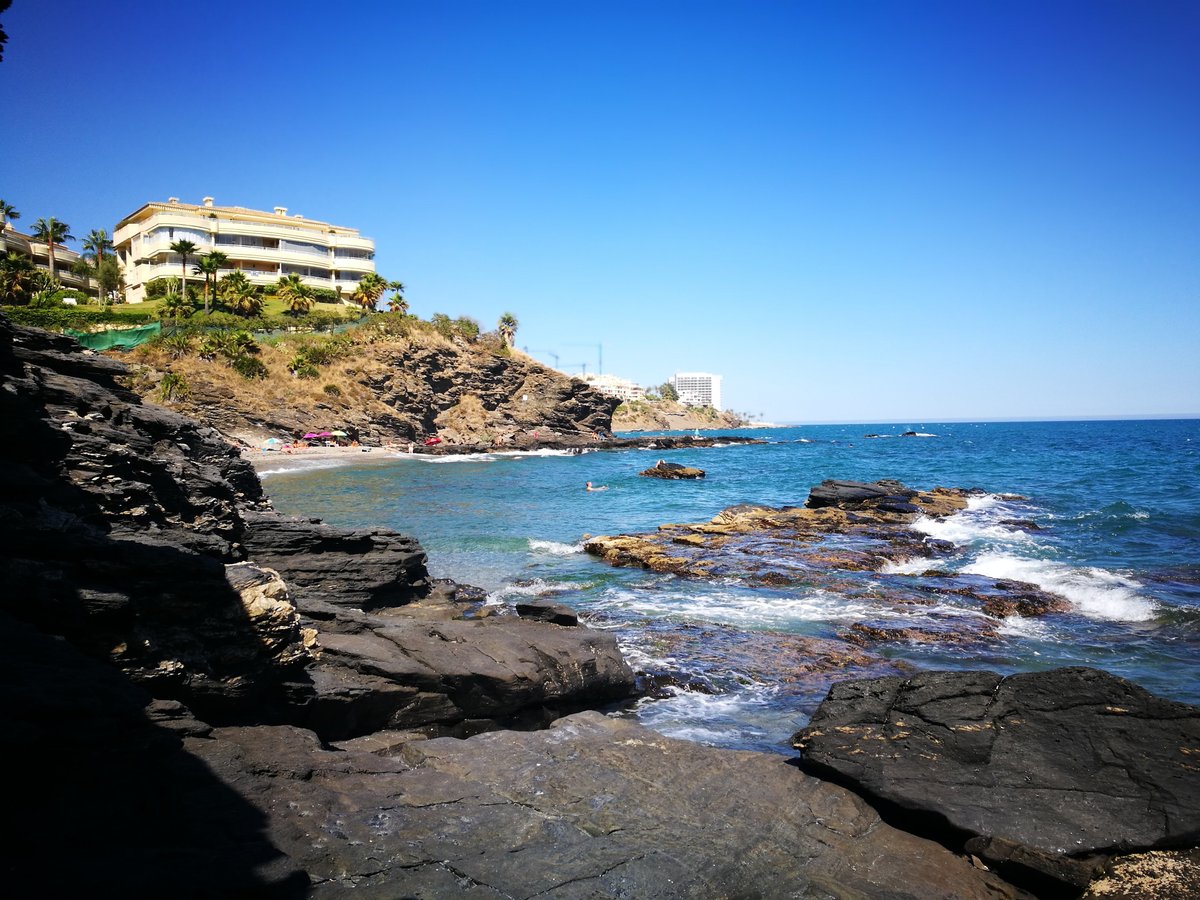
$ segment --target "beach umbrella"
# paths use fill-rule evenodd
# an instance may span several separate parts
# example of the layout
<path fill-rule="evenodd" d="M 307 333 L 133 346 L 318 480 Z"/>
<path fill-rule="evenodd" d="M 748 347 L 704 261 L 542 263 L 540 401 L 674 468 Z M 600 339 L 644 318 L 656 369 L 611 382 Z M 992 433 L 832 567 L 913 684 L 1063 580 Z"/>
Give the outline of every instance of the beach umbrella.
<path fill-rule="evenodd" d="M 268 447 L 272 447 L 284 443 L 280 439 L 272 437 L 264 440 L 262 445 L 264 448 Z"/>
<path fill-rule="evenodd" d="M 325 431 L 315 434 L 316 437 L 328 437 L 333 436 L 333 433 L 329 431 Z"/>
<path fill-rule="evenodd" d="M 336 437 L 344 437 L 349 436 L 347 432 L 340 430 L 334 430 L 329 434 Z"/>
<path fill-rule="evenodd" d="M 311 432 L 304 435 L 303 439 L 307 440 L 315 438 L 321 435 L 317 433 Z"/>

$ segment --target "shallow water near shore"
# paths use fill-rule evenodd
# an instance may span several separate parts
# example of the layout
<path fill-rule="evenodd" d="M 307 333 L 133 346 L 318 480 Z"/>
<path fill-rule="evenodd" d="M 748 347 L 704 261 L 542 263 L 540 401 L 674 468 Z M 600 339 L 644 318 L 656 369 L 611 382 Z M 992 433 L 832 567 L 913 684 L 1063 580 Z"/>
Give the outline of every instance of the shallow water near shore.
<path fill-rule="evenodd" d="M 386 459 L 266 474 L 264 484 L 279 510 L 347 526 L 384 525 L 418 537 L 428 551 L 431 573 L 487 588 L 498 602 L 537 596 L 574 606 L 591 626 L 613 630 L 633 664 L 669 683 L 665 699 L 644 699 L 624 713 L 666 733 L 719 746 L 790 752 L 788 737 L 805 723 L 833 680 L 925 668 L 986 669 L 1007 673 L 1081 664 L 1103 668 L 1168 697 L 1200 705 L 1200 420 L 811 426 L 741 432 L 770 443 L 680 450 Z M 1068 611 L 1032 618 L 988 619 L 985 635 L 962 641 L 988 617 L 949 595 L 921 604 L 904 602 L 929 561 L 904 559 L 877 572 L 839 572 L 784 587 L 763 587 L 734 576 L 699 580 L 608 566 L 582 553 L 585 535 L 648 532 L 665 523 L 706 521 L 732 504 L 802 505 L 813 486 L 825 479 L 897 479 L 914 488 L 977 487 L 989 493 L 949 520 L 917 522 L 914 528 L 958 547 L 937 566 L 984 583 L 1001 579 L 1029 582 L 1070 602 Z M 883 643 L 846 654 L 839 636 L 854 624 L 944 629 L 948 640 Z M 637 476 L 659 458 L 707 470 L 703 481 L 662 481 Z M 607 486 L 605 492 L 585 492 L 586 481 Z"/>

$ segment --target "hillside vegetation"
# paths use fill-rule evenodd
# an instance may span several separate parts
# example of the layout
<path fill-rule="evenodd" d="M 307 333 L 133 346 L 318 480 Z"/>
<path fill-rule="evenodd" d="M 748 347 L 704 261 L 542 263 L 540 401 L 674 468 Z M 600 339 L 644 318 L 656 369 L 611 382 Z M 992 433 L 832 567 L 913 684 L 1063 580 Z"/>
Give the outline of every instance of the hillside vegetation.
<path fill-rule="evenodd" d="M 745 420 L 733 412 L 716 410 L 711 407 L 690 407 L 672 400 L 640 400 L 622 402 L 613 413 L 613 431 L 652 431 L 737 428 L 748 424 Z"/>
<path fill-rule="evenodd" d="M 176 333 L 153 341 L 128 354 L 138 372 L 131 385 L 139 394 L 209 423 L 231 437 L 253 445 L 269 437 L 298 437 L 310 431 L 339 430 L 366 444 L 418 441 L 435 434 L 447 443 L 519 446 L 555 435 L 591 434 L 611 427 L 611 414 L 616 402 L 512 349 L 497 333 L 482 334 L 398 313 L 373 314 L 363 325 L 340 335 L 290 334 L 259 341 L 246 332 Z"/>

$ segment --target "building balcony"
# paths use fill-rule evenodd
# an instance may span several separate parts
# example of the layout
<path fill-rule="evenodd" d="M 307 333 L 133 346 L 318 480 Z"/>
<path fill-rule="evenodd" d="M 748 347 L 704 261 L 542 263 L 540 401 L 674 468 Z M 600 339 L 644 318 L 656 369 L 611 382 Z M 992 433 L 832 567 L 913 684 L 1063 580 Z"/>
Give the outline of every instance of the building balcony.
<path fill-rule="evenodd" d="M 357 279 L 369 272 L 376 272 L 374 260 L 336 258 L 334 261 L 334 269 L 340 272 L 345 272 Z"/>
<path fill-rule="evenodd" d="M 343 249 L 363 251 L 373 254 L 375 251 L 375 244 L 372 239 L 363 237 L 339 234 L 330 235 L 331 243 L 335 249 Z"/>

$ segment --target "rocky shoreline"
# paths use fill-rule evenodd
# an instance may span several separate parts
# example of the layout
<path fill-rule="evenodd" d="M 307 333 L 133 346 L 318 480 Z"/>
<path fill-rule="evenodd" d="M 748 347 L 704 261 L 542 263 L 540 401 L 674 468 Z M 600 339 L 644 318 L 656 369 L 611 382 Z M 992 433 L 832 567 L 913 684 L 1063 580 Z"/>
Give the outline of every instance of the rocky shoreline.
<path fill-rule="evenodd" d="M 805 772 L 783 756 L 708 749 L 597 713 L 641 691 L 610 634 L 580 625 L 570 611 L 535 602 L 510 609 L 484 603 L 482 591 L 428 577 L 424 551 L 414 539 L 383 529 L 344 529 L 275 513 L 250 465 L 217 431 L 143 402 L 125 386 L 126 368 L 62 338 L 0 321 L 0 412 L 20 439 L 5 442 L 0 517 L 7 591 L 0 612 L 8 652 L 0 660 L 0 726 L 7 764 L 24 786 L 9 808 L 17 830 L 2 854 L 6 886 L 17 896 L 81 893 L 128 896 L 699 897 L 730 896 L 1003 897 L 1077 895 L 1093 876 L 1133 871 L 1130 854 L 1154 849 L 1167 855 L 1137 862 L 1194 876 L 1200 713 L 1100 673 L 1029 676 L 1010 703 L 981 674 L 965 688 L 937 675 L 845 683 L 801 737 Z M 963 809 L 927 790 L 910 817 L 897 811 L 907 799 L 882 790 L 896 777 L 856 778 L 837 759 L 859 763 L 854 729 L 889 752 L 869 759 L 923 766 L 929 755 L 959 767 L 944 783 L 987 783 L 1002 742 L 980 751 L 986 729 L 1010 739 L 1015 720 L 1037 722 L 1036 741 L 1010 753 L 1009 771 L 1062 736 L 1057 721 L 1090 759 L 1064 754 L 1038 790 L 1113 797 L 1108 820 L 1084 803 L 1078 814 L 1097 836 L 1084 847 L 1037 837 L 1053 823 L 1039 811 L 1021 829 L 1010 825 L 1016 809 L 1005 790 L 980 791 Z M 736 541 L 736 522 L 770 520 L 800 535 L 804 518 L 790 511 L 739 511 L 713 529 L 680 531 L 685 551 L 719 538 Z M 953 491 L 905 498 L 887 486 L 859 501 L 884 518 L 961 501 Z M 882 527 L 836 506 L 819 515 L 848 529 Z M 714 568 L 681 552 L 678 571 L 707 576 Z M 927 826 L 930 818 L 949 821 L 956 835 L 982 820 L 964 842 Z M 945 715 L 945 697 L 964 697 L 958 720 Z M 914 737 L 912 718 L 929 725 Z"/>

